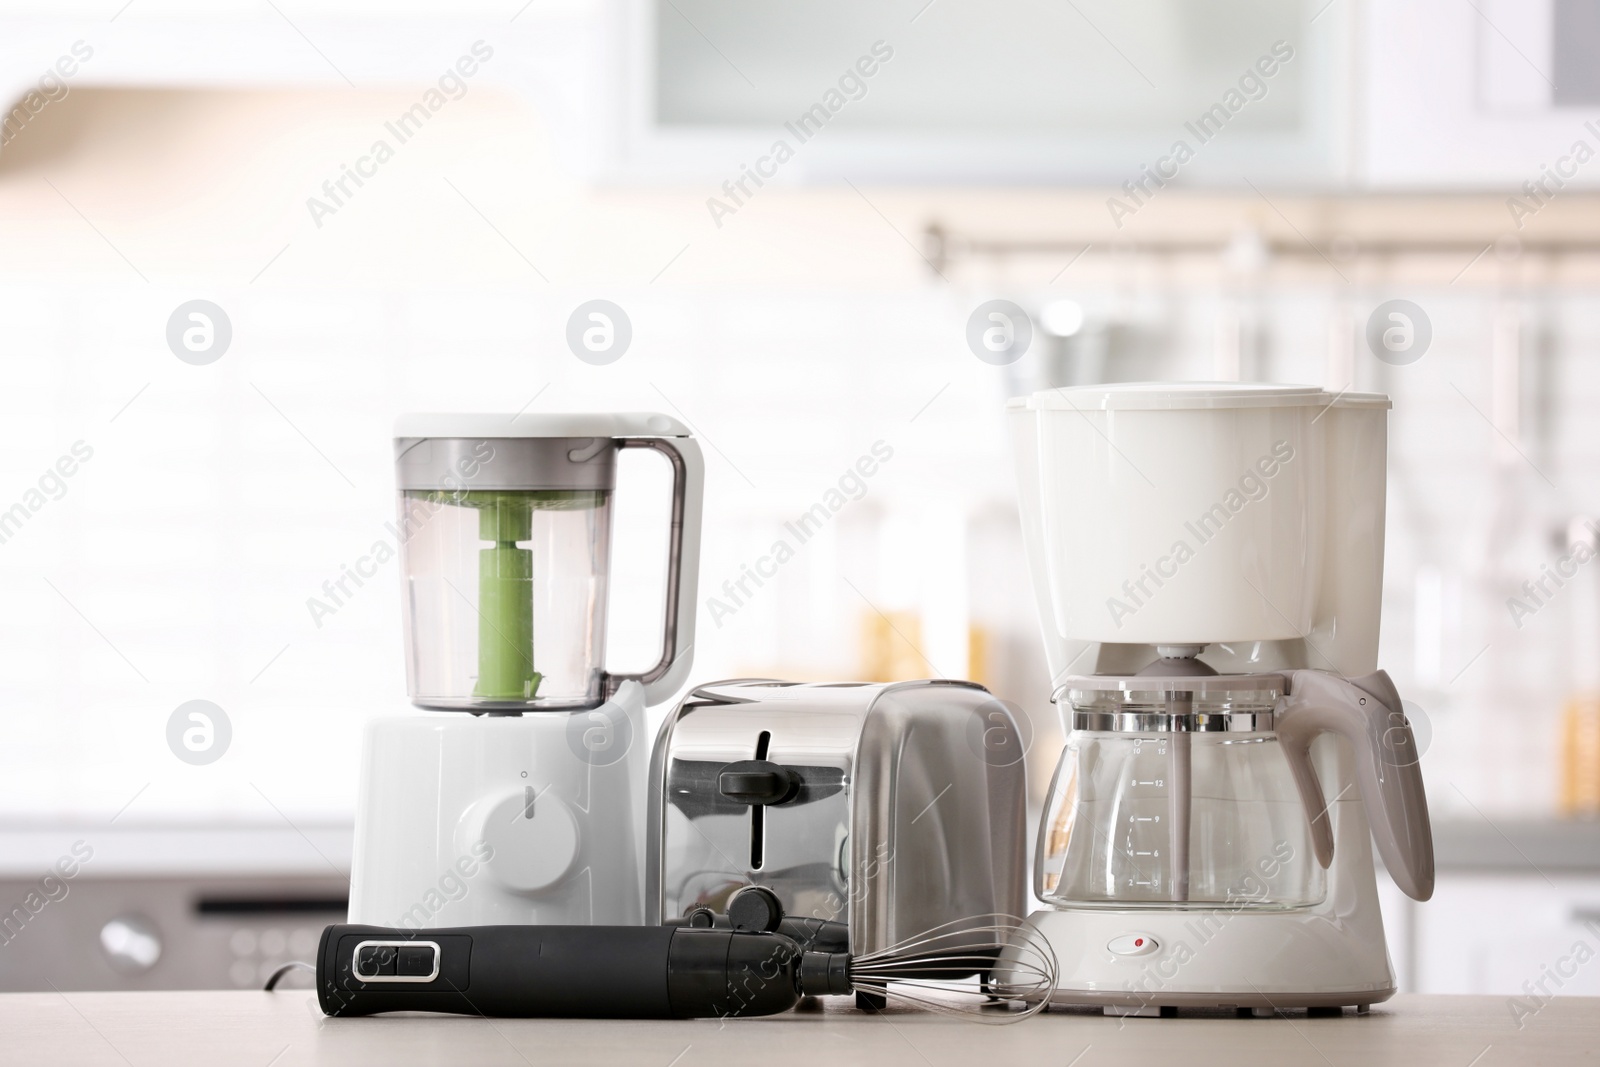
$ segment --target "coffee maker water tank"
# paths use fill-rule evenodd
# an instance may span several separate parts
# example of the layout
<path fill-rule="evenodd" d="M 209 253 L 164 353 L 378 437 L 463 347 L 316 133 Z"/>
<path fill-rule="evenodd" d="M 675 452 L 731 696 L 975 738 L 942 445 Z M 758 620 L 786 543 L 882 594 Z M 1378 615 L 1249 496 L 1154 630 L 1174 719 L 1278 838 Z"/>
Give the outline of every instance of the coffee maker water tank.
<path fill-rule="evenodd" d="M 1017 463 L 1022 523 L 1052 676 L 1134 672 L 1152 658 L 1151 646 L 1205 644 L 1210 665 L 1224 672 L 1313 667 L 1358 677 L 1376 669 L 1383 554 L 1387 397 L 1285 385 L 1198 382 L 1117 384 L 1050 390 L 1010 401 L 1008 415 Z"/>

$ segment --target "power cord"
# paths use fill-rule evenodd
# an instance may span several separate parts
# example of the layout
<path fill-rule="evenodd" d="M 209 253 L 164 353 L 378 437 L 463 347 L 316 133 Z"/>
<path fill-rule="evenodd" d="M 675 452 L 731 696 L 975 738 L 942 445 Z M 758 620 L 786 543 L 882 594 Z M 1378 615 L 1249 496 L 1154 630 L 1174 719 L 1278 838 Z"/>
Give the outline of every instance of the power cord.
<path fill-rule="evenodd" d="M 299 969 L 315 972 L 315 968 L 312 964 L 302 961 L 290 961 L 279 967 L 269 978 L 265 984 L 264 991 L 273 992 L 281 979 L 294 970 Z"/>

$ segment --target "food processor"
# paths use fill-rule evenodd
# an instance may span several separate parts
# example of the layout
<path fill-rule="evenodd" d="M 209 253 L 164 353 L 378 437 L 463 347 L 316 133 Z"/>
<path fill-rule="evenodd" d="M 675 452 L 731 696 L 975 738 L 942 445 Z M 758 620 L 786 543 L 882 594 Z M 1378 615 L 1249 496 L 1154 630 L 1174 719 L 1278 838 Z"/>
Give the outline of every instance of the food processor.
<path fill-rule="evenodd" d="M 419 712 L 378 718 L 366 729 L 359 783 L 349 922 L 404 928 L 528 924 L 639 924 L 643 918 L 641 864 L 645 782 L 649 749 L 644 708 L 670 699 L 687 678 L 693 645 L 703 474 L 702 455 L 684 424 L 661 414 L 405 415 L 396 422 L 395 445 L 408 693 Z M 604 665 L 613 494 L 619 453 L 626 449 L 651 449 L 669 460 L 673 482 L 664 616 L 659 660 L 640 674 L 611 673 Z"/>
<path fill-rule="evenodd" d="M 1419 901 L 1431 896 L 1434 875 L 1431 835 L 1416 746 L 1400 697 L 1377 661 L 1384 529 L 1387 397 L 1250 383 L 1138 383 L 1057 389 L 1010 401 L 1008 413 L 1018 473 L 1021 517 L 1057 705 L 1068 737 L 1043 813 L 1035 857 L 1035 892 L 1049 906 L 1028 920 L 1053 945 L 1061 965 L 1051 1003 L 1100 1007 L 1109 1014 L 1162 1015 L 1186 1008 L 1364 1010 L 1394 993 L 1369 835 L 1398 887 Z"/>

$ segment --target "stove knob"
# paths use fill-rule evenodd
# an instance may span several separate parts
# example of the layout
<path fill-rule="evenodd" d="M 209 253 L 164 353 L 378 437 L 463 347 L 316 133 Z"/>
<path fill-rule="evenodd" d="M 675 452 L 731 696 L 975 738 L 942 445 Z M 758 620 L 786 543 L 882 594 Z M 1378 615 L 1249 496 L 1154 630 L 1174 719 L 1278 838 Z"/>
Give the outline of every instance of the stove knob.
<path fill-rule="evenodd" d="M 111 919 L 101 929 L 99 935 L 100 945 L 112 967 L 123 974 L 135 974 L 150 970 L 162 955 L 162 945 L 159 932 L 152 922 L 139 916 L 129 915 Z"/>

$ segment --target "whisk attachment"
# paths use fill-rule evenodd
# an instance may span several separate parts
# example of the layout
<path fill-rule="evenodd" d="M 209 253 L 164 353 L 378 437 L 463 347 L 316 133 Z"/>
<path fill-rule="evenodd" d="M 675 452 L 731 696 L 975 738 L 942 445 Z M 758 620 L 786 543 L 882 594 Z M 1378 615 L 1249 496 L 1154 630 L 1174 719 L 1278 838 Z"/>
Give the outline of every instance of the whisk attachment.
<path fill-rule="evenodd" d="M 864 992 L 925 1009 L 993 1023 L 1016 1022 L 1044 1010 L 1057 983 L 1058 963 L 1050 942 L 1033 927 L 1015 916 L 994 913 L 953 921 L 877 951 L 849 958 L 843 967 L 850 991 Z M 802 992 L 811 993 L 805 960 L 801 970 Z M 839 991 L 817 989 L 818 993 Z"/>

